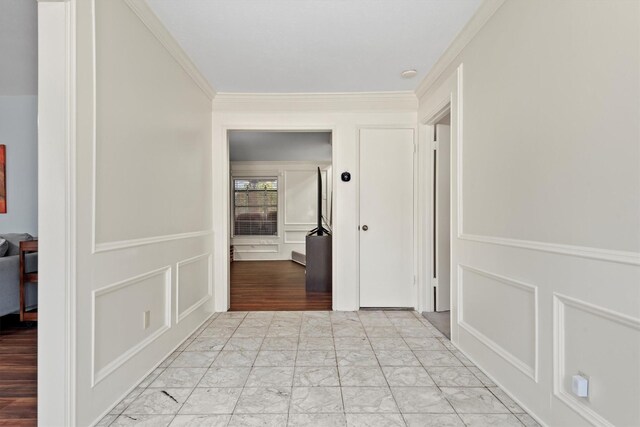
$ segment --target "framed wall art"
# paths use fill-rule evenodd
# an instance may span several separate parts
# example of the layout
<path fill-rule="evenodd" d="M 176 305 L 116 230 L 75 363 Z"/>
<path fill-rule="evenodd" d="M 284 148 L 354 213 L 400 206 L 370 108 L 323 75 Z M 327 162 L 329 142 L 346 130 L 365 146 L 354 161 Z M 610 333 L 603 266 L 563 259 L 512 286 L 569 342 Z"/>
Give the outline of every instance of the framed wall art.
<path fill-rule="evenodd" d="M 6 145 L 0 145 L 0 214 L 4 214 L 7 213 L 6 192 Z"/>

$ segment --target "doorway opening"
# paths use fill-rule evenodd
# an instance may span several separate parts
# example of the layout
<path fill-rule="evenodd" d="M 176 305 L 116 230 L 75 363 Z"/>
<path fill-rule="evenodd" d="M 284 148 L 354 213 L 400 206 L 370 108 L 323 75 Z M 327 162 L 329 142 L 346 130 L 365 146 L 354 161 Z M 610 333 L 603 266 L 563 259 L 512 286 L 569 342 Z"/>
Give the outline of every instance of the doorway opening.
<path fill-rule="evenodd" d="M 11 58 L 4 62 L 0 90 L 0 425 L 37 425 L 38 365 L 38 148 L 38 2 L 34 0 L 27 1 L 0 2 L 0 51 L 3 58 Z"/>
<path fill-rule="evenodd" d="M 229 130 L 228 134 L 229 154 L 230 210 L 229 214 L 230 270 L 230 311 L 317 310 L 332 310 L 332 257 L 331 253 L 333 196 L 332 167 L 332 131 L 289 131 Z"/>
<path fill-rule="evenodd" d="M 446 336 L 450 339 L 451 323 L 451 211 L 451 116 L 449 110 L 433 124 L 432 187 L 432 252 L 432 290 L 433 294 L 431 312 L 424 315 Z"/>

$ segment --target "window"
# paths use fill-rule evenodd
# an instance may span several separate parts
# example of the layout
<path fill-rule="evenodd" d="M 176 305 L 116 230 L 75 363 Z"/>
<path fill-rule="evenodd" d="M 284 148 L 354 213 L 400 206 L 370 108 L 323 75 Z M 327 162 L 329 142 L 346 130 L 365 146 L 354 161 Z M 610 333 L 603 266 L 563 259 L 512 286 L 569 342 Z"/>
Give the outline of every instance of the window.
<path fill-rule="evenodd" d="M 234 236 L 277 236 L 277 222 L 278 201 L 277 178 L 233 178 L 234 216 Z"/>

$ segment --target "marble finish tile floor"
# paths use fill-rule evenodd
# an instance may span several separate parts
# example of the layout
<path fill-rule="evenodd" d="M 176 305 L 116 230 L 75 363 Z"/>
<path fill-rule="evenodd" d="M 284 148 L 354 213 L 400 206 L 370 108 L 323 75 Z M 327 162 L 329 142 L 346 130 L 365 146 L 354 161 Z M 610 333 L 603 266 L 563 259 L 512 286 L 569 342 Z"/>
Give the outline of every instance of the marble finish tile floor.
<path fill-rule="evenodd" d="M 350 312 L 238 312 L 216 313 L 100 421 L 98 426 L 361 426 L 442 426 L 446 427 L 505 426 L 538 426 L 534 419 L 500 389 L 425 318 L 412 311 L 380 311 Z"/>

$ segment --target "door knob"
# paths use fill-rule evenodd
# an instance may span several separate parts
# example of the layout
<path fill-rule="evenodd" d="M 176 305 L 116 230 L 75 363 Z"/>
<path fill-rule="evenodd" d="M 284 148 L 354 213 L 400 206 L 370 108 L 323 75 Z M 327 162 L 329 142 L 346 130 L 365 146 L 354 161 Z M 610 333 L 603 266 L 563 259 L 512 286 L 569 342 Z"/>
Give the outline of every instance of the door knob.
<path fill-rule="evenodd" d="M 363 231 L 367 231 L 368 230 L 368 226 L 367 225 L 363 225 L 362 228 Z"/>

